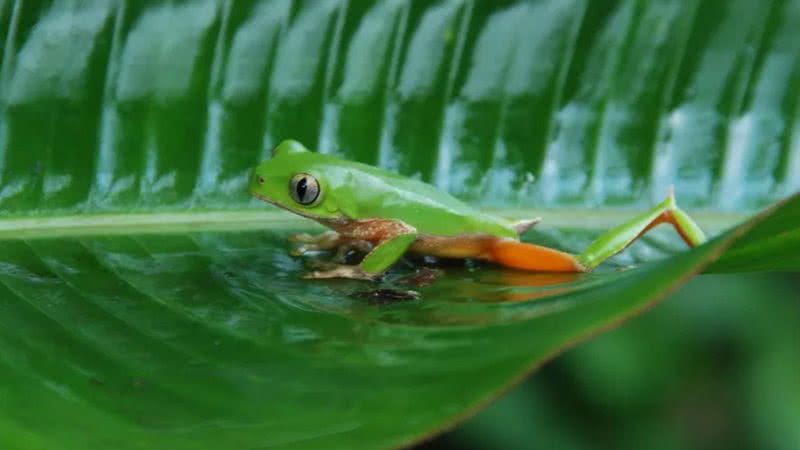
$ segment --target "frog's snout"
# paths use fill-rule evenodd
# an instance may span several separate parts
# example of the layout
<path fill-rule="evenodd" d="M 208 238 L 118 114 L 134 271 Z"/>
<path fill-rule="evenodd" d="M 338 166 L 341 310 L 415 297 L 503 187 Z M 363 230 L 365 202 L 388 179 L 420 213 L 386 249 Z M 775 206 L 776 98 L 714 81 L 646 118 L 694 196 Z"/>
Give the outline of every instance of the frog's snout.
<path fill-rule="evenodd" d="M 264 184 L 265 183 L 265 179 L 263 176 L 256 174 L 254 177 L 254 184 L 259 186 Z"/>
<path fill-rule="evenodd" d="M 250 179 L 250 184 L 249 189 L 251 193 L 256 194 L 263 185 L 265 184 L 266 180 L 264 176 L 258 173 L 258 170 L 253 170 Z"/>

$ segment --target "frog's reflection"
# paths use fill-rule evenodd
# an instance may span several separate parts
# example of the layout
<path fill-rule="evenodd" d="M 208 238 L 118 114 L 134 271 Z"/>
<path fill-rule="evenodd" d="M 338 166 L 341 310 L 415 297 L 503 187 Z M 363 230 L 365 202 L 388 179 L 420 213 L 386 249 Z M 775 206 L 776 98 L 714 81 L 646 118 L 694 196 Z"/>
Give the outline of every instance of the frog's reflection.
<path fill-rule="evenodd" d="M 536 273 L 508 270 L 478 270 L 467 274 L 450 271 L 449 276 L 442 276 L 425 290 L 423 297 L 437 297 L 455 299 L 468 302 L 493 303 L 530 301 L 537 299 L 559 295 L 573 290 L 582 285 L 581 281 L 587 279 L 586 274 L 568 273 Z"/>

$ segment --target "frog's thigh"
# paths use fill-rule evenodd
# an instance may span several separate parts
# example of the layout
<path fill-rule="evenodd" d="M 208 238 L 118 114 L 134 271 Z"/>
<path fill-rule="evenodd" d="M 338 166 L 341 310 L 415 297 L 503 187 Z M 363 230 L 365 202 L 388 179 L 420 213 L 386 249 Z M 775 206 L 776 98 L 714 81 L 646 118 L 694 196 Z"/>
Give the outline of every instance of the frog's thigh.
<path fill-rule="evenodd" d="M 572 255 L 555 249 L 510 239 L 499 238 L 493 243 L 489 255 L 489 260 L 501 265 L 517 269 L 539 272 L 557 272 L 568 273 L 583 272 L 587 269 Z"/>
<path fill-rule="evenodd" d="M 521 242 L 517 240 L 487 235 L 467 235 L 456 237 L 421 236 L 411 247 L 411 251 L 419 254 L 450 258 L 470 258 L 490 261 L 508 267 L 526 270 L 548 272 L 581 272 L 585 269 L 577 262 L 573 256 L 554 249 Z"/>
<path fill-rule="evenodd" d="M 451 236 L 428 236 L 420 235 L 410 248 L 412 252 L 422 255 L 446 258 L 455 258 L 462 259 L 466 258 L 483 259 L 489 259 L 490 250 L 493 244 L 498 238 L 490 235 L 477 235 Z"/>

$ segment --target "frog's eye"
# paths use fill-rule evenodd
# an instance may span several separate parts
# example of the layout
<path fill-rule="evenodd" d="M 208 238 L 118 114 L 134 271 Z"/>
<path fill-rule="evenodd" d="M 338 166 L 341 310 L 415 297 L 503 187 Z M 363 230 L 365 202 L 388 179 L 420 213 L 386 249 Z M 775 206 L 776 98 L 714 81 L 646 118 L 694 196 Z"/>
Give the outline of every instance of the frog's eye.
<path fill-rule="evenodd" d="M 320 197 L 320 186 L 316 178 L 306 173 L 300 173 L 293 176 L 290 182 L 289 188 L 290 194 L 293 200 L 302 205 L 311 205 Z"/>

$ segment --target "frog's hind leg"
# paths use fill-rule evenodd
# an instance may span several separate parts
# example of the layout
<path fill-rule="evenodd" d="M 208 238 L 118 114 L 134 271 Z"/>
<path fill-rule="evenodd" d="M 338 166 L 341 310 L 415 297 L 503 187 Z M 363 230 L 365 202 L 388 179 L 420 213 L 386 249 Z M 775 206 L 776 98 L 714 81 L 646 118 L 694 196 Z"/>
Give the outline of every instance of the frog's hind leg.
<path fill-rule="evenodd" d="M 523 270 L 541 272 L 583 272 L 587 269 L 572 255 L 550 248 L 506 238 L 496 238 L 487 249 L 486 259 L 504 266 Z"/>
<path fill-rule="evenodd" d="M 610 230 L 591 243 L 583 253 L 575 256 L 552 249 L 516 241 L 512 239 L 499 239 L 488 248 L 487 259 L 509 267 L 534 271 L 557 272 L 575 272 L 590 271 L 609 258 L 623 250 L 654 227 L 664 223 L 671 224 L 687 244 L 692 247 L 702 244 L 706 240 L 703 232 L 691 218 L 677 206 L 672 190 L 665 200 L 654 208 Z"/>
<path fill-rule="evenodd" d="M 420 254 L 448 258 L 470 258 L 488 261 L 505 266 L 524 270 L 544 272 L 581 272 L 585 270 L 572 255 L 553 249 L 532 244 L 521 242 L 515 239 L 498 237 L 490 235 L 474 235 L 455 237 L 422 237 L 412 246 L 411 250 Z"/>
<path fill-rule="evenodd" d="M 672 189 L 664 201 L 652 209 L 608 231 L 592 242 L 586 250 L 577 256 L 577 260 L 585 267 L 590 270 L 627 247 L 656 226 L 665 223 L 671 224 L 687 244 L 692 247 L 702 244 L 706 240 L 703 232 L 689 216 L 677 206 Z"/>

